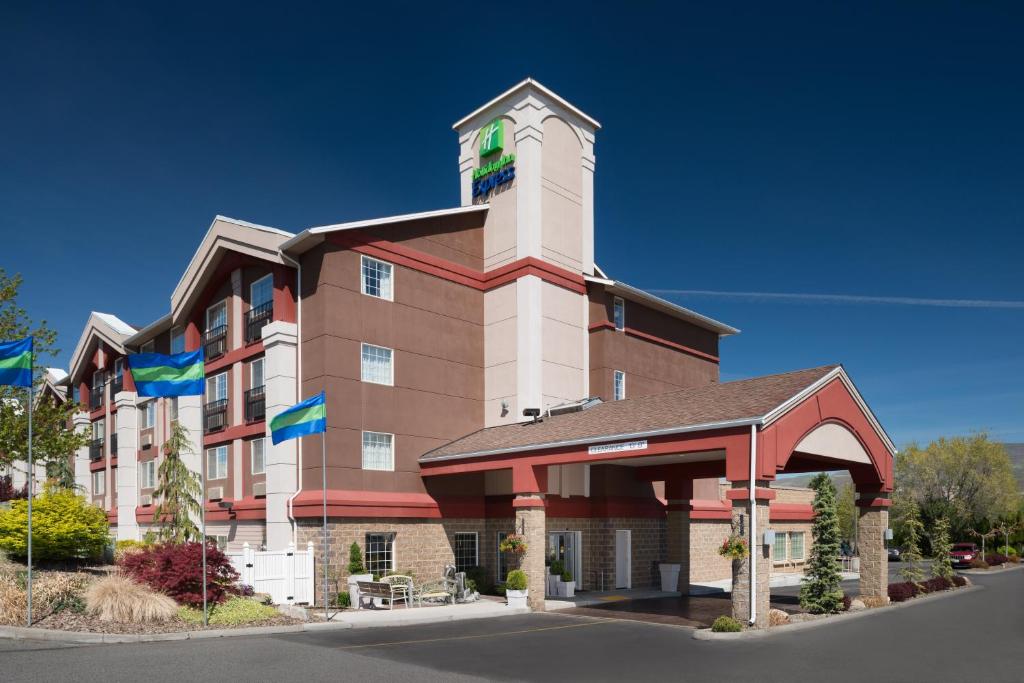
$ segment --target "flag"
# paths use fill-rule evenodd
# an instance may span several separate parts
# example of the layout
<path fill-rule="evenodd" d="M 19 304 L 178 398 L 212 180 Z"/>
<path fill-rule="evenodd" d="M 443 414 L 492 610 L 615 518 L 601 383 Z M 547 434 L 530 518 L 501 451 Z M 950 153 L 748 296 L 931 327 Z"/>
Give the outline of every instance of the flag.
<path fill-rule="evenodd" d="M 33 341 L 31 336 L 20 340 L 8 342 L 0 342 L 0 385 L 27 387 L 32 386 L 32 363 Z"/>
<path fill-rule="evenodd" d="M 170 397 L 196 395 L 204 395 L 204 360 L 203 349 L 171 355 L 152 353 L 131 354 L 127 357 L 128 365 L 139 396 L 146 397 Z"/>
<path fill-rule="evenodd" d="M 326 417 L 325 396 L 324 391 L 301 402 L 287 409 L 272 419 L 270 424 L 272 443 L 277 444 L 283 441 L 311 434 L 326 432 Z"/>

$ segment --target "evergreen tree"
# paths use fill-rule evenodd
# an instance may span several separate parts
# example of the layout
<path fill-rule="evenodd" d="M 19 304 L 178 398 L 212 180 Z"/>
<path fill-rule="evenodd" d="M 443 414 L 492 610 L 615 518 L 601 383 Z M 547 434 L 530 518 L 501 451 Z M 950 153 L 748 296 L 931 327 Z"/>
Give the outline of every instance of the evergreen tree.
<path fill-rule="evenodd" d="M 353 542 L 350 547 L 349 552 L 349 558 L 348 571 L 350 575 L 364 574 L 365 572 L 361 550 L 357 542 Z"/>
<path fill-rule="evenodd" d="M 952 565 L 952 559 L 950 553 L 952 549 L 949 530 L 949 521 L 944 517 L 940 517 L 934 524 L 932 536 L 933 559 L 931 568 L 933 576 L 951 580 L 955 574 Z"/>
<path fill-rule="evenodd" d="M 180 422 L 173 422 L 170 437 L 164 445 L 164 459 L 158 470 L 158 483 L 153 495 L 160 500 L 154 510 L 154 519 L 159 525 L 159 540 L 175 543 L 182 543 L 199 538 L 200 532 L 195 522 L 201 513 L 201 483 L 199 475 L 189 469 L 181 458 L 181 452 L 193 450 L 187 430 Z"/>
<path fill-rule="evenodd" d="M 814 518 L 812 531 L 813 543 L 810 557 L 800 591 L 800 605 L 812 614 L 839 613 L 843 607 L 843 593 L 840 587 L 841 576 L 837 564 L 840 548 L 840 532 L 836 506 L 836 493 L 834 485 L 827 474 L 821 473 L 811 481 L 810 487 L 816 491 L 813 502 Z"/>
<path fill-rule="evenodd" d="M 915 501 L 909 499 L 906 503 L 901 516 L 904 540 L 904 550 L 901 557 L 903 564 L 899 571 L 900 576 L 905 582 L 919 583 L 924 580 L 924 573 L 919 565 L 922 560 L 920 541 L 923 534 L 923 525 L 921 521 L 919 509 Z"/>

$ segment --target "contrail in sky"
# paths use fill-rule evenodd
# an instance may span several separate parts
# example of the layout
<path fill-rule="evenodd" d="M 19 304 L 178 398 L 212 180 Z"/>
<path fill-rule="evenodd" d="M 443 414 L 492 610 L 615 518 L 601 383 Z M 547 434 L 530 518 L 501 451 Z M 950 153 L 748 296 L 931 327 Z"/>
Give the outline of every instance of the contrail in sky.
<path fill-rule="evenodd" d="M 1024 309 L 1024 301 L 1014 300 L 952 299 L 883 296 L 869 296 L 837 294 L 791 293 L 765 292 L 666 289 L 651 289 L 650 292 L 660 295 L 689 295 L 754 300 L 771 300 L 787 302 L 813 302 L 829 304 L 848 304 L 893 305 L 956 308 L 1014 309 Z"/>

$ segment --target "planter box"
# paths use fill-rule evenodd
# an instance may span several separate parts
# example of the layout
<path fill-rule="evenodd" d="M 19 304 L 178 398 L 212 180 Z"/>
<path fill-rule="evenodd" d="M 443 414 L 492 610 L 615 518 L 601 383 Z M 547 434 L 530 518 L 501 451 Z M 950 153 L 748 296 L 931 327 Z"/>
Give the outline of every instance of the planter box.
<path fill-rule="evenodd" d="M 557 584 L 559 581 L 559 576 L 555 574 L 547 574 L 546 579 L 546 595 L 557 595 Z"/>
<path fill-rule="evenodd" d="M 526 608 L 527 606 L 528 590 L 506 590 L 507 605 L 512 608 Z"/>
<path fill-rule="evenodd" d="M 559 587 L 560 595 L 564 597 L 574 597 L 575 592 L 575 588 L 576 582 L 574 581 L 564 582 L 559 580 Z"/>
<path fill-rule="evenodd" d="M 674 592 L 678 590 L 678 583 L 681 566 L 680 564 L 662 563 L 659 566 L 661 577 L 661 590 L 667 592 Z"/>

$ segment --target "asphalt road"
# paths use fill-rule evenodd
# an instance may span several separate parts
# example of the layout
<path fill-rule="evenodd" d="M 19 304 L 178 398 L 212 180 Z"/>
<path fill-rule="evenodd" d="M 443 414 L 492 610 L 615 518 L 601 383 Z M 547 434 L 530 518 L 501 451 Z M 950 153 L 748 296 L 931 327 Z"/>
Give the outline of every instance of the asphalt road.
<path fill-rule="evenodd" d="M 0 677 L 5 681 L 264 681 L 317 681 L 608 680 L 759 681 L 926 681 L 983 680 L 987 683 L 1024 680 L 1024 570 L 976 578 L 985 589 L 801 632 L 750 640 L 705 642 L 692 640 L 690 629 L 635 622 L 541 614 L 425 626 L 148 644 L 56 647 L 50 644 L 0 641 Z"/>

